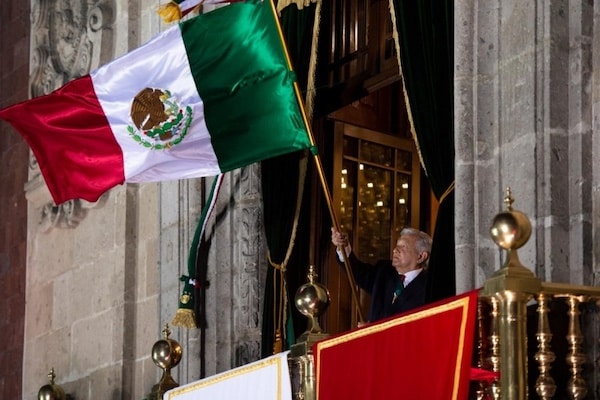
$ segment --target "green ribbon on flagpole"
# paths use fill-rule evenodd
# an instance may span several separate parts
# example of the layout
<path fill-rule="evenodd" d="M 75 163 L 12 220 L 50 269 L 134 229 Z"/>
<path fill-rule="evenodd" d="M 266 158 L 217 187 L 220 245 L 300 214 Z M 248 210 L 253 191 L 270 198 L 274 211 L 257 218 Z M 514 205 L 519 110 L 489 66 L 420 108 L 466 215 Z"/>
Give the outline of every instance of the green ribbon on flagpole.
<path fill-rule="evenodd" d="M 203 283 L 198 280 L 197 273 L 198 253 L 200 242 L 205 230 L 206 220 L 216 201 L 215 193 L 222 180 L 222 174 L 213 180 L 212 187 L 207 202 L 204 207 L 190 247 L 190 252 L 188 260 L 188 275 L 181 275 L 180 280 L 184 283 L 182 293 L 179 300 L 178 310 L 171 323 L 172 326 L 187 328 L 198 328 L 195 311 L 196 295 L 197 289 L 201 287 Z"/>

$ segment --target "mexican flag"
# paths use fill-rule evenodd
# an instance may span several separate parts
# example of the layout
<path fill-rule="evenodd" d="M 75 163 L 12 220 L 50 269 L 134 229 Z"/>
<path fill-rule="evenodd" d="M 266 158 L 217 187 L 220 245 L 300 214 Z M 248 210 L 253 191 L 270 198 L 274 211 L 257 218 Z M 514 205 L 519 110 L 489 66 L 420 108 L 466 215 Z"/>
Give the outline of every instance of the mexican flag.
<path fill-rule="evenodd" d="M 71 81 L 54 92 L 0 110 L 0 118 L 9 121 L 29 144 L 37 160 L 46 183 L 56 204 L 77 198 L 95 201 L 110 188 L 125 182 L 148 182 L 217 175 L 268 158 L 311 147 L 311 142 L 294 87 L 295 75 L 291 70 L 272 4 L 266 0 L 234 3 L 178 24 L 158 35 L 141 47 L 82 77 Z"/>

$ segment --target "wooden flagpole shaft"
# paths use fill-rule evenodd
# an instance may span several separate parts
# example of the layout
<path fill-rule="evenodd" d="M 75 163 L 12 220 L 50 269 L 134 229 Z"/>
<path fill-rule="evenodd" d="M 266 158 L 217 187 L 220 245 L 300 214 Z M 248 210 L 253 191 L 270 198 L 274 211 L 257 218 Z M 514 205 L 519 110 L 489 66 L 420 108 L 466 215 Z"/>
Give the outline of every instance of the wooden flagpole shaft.
<path fill-rule="evenodd" d="M 327 204 L 331 217 L 334 228 L 339 232 L 341 228 L 332 204 L 333 204 L 326 180 L 324 174 L 323 168 L 318 154 L 315 154 L 313 157 L 324 192 Z M 360 322 L 364 322 L 364 318 L 358 297 L 357 288 L 355 281 L 345 249 L 340 246 L 337 246 L 343 256 L 343 258 L 345 269 L 351 287 L 353 300 L 358 312 Z M 314 141 L 311 130 L 307 125 L 311 143 L 314 147 Z M 304 110 L 302 112 L 304 116 Z"/>
<path fill-rule="evenodd" d="M 339 232 L 341 229 L 337 216 L 333 207 L 333 203 L 326 179 L 321 161 L 318 154 L 313 154 L 314 161 L 323 190 L 334 228 Z M 343 257 L 345 269 L 351 288 L 353 300 L 359 315 L 360 322 L 364 322 L 363 314 L 358 297 L 356 284 L 345 249 L 338 247 Z M 294 82 L 294 88 L 296 97 L 300 108 L 303 121 L 307 130 L 312 150 L 316 147 L 315 142 L 311 126 L 308 120 L 299 88 L 297 82 Z M 288 67 L 292 71 L 294 72 L 287 48 L 276 9 L 273 0 L 269 0 L 276 23 L 279 35 L 284 51 Z"/>

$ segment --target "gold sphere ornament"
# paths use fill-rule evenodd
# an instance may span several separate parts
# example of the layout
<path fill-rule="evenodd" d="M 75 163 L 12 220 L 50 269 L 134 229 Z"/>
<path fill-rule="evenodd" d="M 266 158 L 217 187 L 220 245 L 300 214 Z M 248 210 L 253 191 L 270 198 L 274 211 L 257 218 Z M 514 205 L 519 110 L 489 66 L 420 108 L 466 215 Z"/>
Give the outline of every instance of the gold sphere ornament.
<path fill-rule="evenodd" d="M 61 387 L 55 384 L 55 378 L 56 376 L 53 368 L 52 367 L 48 375 L 49 383 L 41 387 L 38 393 L 38 400 L 65 400 L 66 398 L 64 391 Z"/>
<path fill-rule="evenodd" d="M 309 318 L 309 327 L 307 333 L 320 333 L 321 329 L 317 321 L 317 317 L 323 314 L 329 305 L 330 301 L 330 294 L 326 287 L 315 281 L 317 276 L 315 270 L 315 266 L 309 266 L 308 278 L 309 282 L 299 287 L 295 296 L 295 303 L 296 307 L 301 313 Z"/>
<path fill-rule="evenodd" d="M 162 395 L 169 390 L 179 386 L 179 385 L 173 378 L 170 373 L 171 369 L 178 365 L 182 357 L 182 346 L 176 341 L 169 338 L 171 332 L 167 323 L 163 331 L 164 338 L 154 343 L 152 350 L 152 359 L 155 364 L 163 370 L 163 374 L 161 380 L 153 387 L 149 398 L 159 400 L 163 398 Z"/>
<path fill-rule="evenodd" d="M 509 250 L 515 250 L 523 246 L 529 239 L 531 235 L 531 223 L 525 214 L 512 208 L 513 199 L 510 188 L 507 188 L 504 200 L 506 207 L 506 211 L 500 213 L 495 216 L 490 229 L 490 233 L 495 243 L 500 247 Z"/>
<path fill-rule="evenodd" d="M 152 352 L 152 357 L 154 364 L 164 370 L 169 370 L 176 366 L 181 361 L 182 353 L 182 349 L 179 343 L 169 337 L 170 331 L 167 324 L 163 331 L 165 335 L 164 339 L 159 340 L 153 345 Z"/>

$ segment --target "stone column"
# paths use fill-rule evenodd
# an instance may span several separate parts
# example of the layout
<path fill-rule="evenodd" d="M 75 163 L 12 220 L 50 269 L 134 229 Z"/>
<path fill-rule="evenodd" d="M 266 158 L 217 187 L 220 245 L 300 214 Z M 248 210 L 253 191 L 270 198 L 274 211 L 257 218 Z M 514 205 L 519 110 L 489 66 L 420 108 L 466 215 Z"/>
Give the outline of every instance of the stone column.
<path fill-rule="evenodd" d="M 203 332 L 199 329 L 172 328 L 172 336 L 183 346 L 183 357 L 179 366 L 172 372 L 178 382 L 183 384 L 258 360 L 260 356 L 262 309 L 266 271 L 266 247 L 262 215 L 262 200 L 260 192 L 260 166 L 256 164 L 226 174 L 218 194 L 215 207 L 208 219 L 205 234 L 207 257 L 206 261 L 207 281 L 205 314 L 197 316 L 205 321 L 205 328 Z M 206 197 L 210 191 L 213 178 L 174 182 L 161 183 L 161 233 L 160 238 L 161 260 L 160 305 L 161 323 L 169 322 L 175 314 L 182 286 L 179 277 L 188 273 L 187 263 L 191 244 Z"/>
<path fill-rule="evenodd" d="M 503 189 L 510 186 L 522 210 L 532 218 L 533 237 L 520 253 L 525 264 L 544 280 L 590 284 L 592 279 L 592 258 L 598 241 L 593 241 L 592 212 L 598 185 L 598 153 L 592 126 L 594 120 L 593 93 L 599 93 L 594 81 L 594 43 L 597 42 L 598 6 L 595 2 L 572 3 L 559 0 L 526 2 L 497 0 L 491 1 L 457 2 L 455 6 L 455 96 L 457 288 L 459 292 L 481 286 L 483 280 L 501 266 L 502 260 L 489 238 L 489 225 L 495 212 L 500 207 Z"/>

